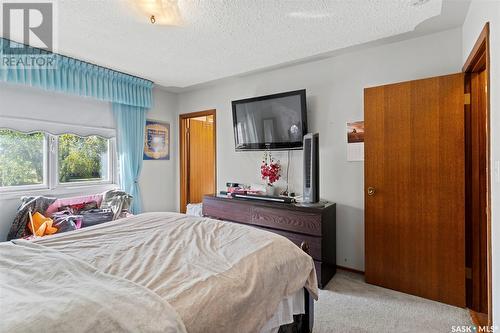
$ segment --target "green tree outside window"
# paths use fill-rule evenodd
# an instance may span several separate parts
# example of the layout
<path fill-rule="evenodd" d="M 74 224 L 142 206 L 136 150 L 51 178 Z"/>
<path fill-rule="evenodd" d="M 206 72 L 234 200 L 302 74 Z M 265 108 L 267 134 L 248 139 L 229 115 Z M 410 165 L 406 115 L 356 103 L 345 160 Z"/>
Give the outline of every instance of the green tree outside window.
<path fill-rule="evenodd" d="M 0 129 L 0 187 L 44 184 L 45 135 L 41 132 L 29 133 L 24 133 L 6 129 Z M 59 182 L 64 183 L 82 181 L 99 181 L 108 179 L 108 140 L 99 136 L 80 137 L 73 134 L 66 134 L 58 136 L 58 150 L 57 154 L 59 168 L 58 172 Z"/>

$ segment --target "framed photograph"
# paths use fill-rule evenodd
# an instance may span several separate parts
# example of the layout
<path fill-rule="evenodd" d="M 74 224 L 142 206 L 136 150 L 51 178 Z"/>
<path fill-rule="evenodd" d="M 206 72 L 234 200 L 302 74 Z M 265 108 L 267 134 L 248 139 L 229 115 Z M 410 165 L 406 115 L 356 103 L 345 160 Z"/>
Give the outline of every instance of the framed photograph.
<path fill-rule="evenodd" d="M 355 121 L 353 122 L 347 122 L 346 128 L 347 130 L 347 161 L 352 162 L 358 162 L 364 160 L 364 121 Z"/>
<path fill-rule="evenodd" d="M 169 123 L 152 120 L 148 119 L 146 122 L 145 132 L 143 160 L 170 160 L 170 125 Z"/>
<path fill-rule="evenodd" d="M 347 125 L 347 142 L 350 143 L 359 143 L 364 142 L 364 121 L 358 121 L 354 122 L 348 122 Z"/>

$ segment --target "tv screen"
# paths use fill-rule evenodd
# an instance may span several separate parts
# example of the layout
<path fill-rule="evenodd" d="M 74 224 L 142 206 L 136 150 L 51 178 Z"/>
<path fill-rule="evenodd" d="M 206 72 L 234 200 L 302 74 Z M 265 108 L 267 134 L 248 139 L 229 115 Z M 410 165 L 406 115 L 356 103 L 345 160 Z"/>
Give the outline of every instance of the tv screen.
<path fill-rule="evenodd" d="M 257 150 L 272 149 L 277 150 L 298 149 L 302 149 L 302 144 L 303 136 L 307 133 L 306 104 L 306 90 L 299 90 L 290 92 L 258 97 L 235 101 L 232 101 L 234 134 L 236 150 Z"/>

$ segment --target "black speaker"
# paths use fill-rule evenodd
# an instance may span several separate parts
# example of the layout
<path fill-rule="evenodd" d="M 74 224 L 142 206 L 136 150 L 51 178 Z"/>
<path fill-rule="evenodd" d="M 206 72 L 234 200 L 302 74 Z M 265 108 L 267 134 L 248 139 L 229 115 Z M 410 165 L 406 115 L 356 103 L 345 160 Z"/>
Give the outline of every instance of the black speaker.
<path fill-rule="evenodd" d="M 308 133 L 303 137 L 304 161 L 304 168 L 303 203 L 316 203 L 320 200 L 319 189 L 319 133 Z"/>

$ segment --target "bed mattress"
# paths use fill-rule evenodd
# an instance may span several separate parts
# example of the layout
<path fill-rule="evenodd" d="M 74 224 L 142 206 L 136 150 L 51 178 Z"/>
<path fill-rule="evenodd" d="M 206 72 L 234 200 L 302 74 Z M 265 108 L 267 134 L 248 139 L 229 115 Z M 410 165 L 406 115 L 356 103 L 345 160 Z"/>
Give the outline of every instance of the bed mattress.
<path fill-rule="evenodd" d="M 46 247 L 26 241 L 19 241 L 16 245 L 5 242 L 0 244 L 0 332 L 11 333 L 68 332 L 137 332 L 160 333 L 186 333 L 185 328 L 177 313 L 166 301 L 150 290 L 130 281 L 106 274 L 78 259 Z"/>
<path fill-rule="evenodd" d="M 234 332 L 236 327 L 239 332 L 259 332 L 276 313 L 281 302 L 287 297 L 294 295 L 304 286 L 316 300 L 318 293 L 316 275 L 312 258 L 284 237 L 251 227 L 200 217 L 192 217 L 175 213 L 148 213 L 64 234 L 50 236 L 34 240 L 35 243 L 74 257 L 105 273 L 137 283 L 157 294 L 177 311 L 188 332 Z"/>

